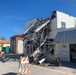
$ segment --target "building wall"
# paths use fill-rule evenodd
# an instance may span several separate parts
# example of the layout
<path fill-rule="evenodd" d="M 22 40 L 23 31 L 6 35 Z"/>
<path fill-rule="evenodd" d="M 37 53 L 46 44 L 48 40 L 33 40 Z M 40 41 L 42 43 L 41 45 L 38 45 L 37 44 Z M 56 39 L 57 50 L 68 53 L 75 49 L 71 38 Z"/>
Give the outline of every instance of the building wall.
<path fill-rule="evenodd" d="M 56 15 L 57 13 L 57 28 L 61 28 L 61 21 L 64 22 L 65 22 L 66 26 L 66 28 L 71 28 L 75 27 L 76 18 L 75 18 L 72 16 L 70 16 L 67 14 L 57 11 Z"/>
<path fill-rule="evenodd" d="M 10 46 L 10 44 L 5 44 L 0 44 L 0 52 L 2 51 L 2 48 L 3 47 Z M 1 48 L 1 45 L 3 46 Z"/>
<path fill-rule="evenodd" d="M 69 42 L 66 42 L 62 43 L 58 43 L 58 57 L 63 61 L 70 61 L 70 51 L 69 46 Z"/>
<path fill-rule="evenodd" d="M 2 49 L 1 44 L 0 43 L 0 53 Z"/>
<path fill-rule="evenodd" d="M 66 14 L 62 12 L 56 11 L 56 17 L 55 18 L 51 20 L 51 25 L 50 23 L 51 27 L 51 31 L 52 30 L 49 34 L 48 38 L 55 38 L 57 34 L 57 32 L 62 31 L 62 30 L 65 31 L 67 29 L 76 27 L 76 18 L 73 17 L 68 15 L 69 14 Z M 65 26 L 67 27 L 63 28 L 62 29 L 61 22 L 65 22 Z"/>
<path fill-rule="evenodd" d="M 57 11 L 56 13 L 56 17 L 55 18 L 51 20 L 51 30 L 53 30 L 49 33 L 49 37 L 47 38 L 54 38 L 54 40 L 57 34 L 57 32 L 64 31 L 67 29 L 73 28 L 76 27 L 76 18 L 73 17 L 68 15 L 69 14 L 67 14 Z M 67 42 L 63 43 L 61 43 L 55 44 L 55 51 L 54 56 L 56 57 L 60 57 L 62 61 L 70 61 L 70 52 L 69 45 L 70 43 L 69 42 L 65 43 Z M 64 28 L 61 27 L 61 22 L 65 22 L 66 27 Z M 70 42 L 72 43 L 74 42 Z M 67 47 L 64 47 L 65 46 Z"/>
<path fill-rule="evenodd" d="M 69 14 L 67 14 L 57 11 L 56 13 L 56 17 L 55 18 L 51 20 L 51 25 L 50 23 L 51 27 L 51 31 L 52 30 L 49 34 L 48 38 L 54 38 L 54 40 L 56 36 L 58 31 L 61 31 L 63 29 L 65 31 L 67 29 L 71 28 L 76 27 L 76 18 L 73 17 L 68 15 Z M 63 42 L 65 43 L 55 43 L 54 46 L 55 44 L 54 50 L 55 48 L 55 52 L 54 55 L 49 55 L 48 58 L 51 59 L 52 58 L 53 59 L 57 57 L 61 57 L 59 58 L 63 61 L 70 61 L 70 55 L 69 44 L 71 43 L 67 42 Z M 66 27 L 65 28 L 62 28 L 61 23 L 61 22 L 65 22 Z"/>
<path fill-rule="evenodd" d="M 11 38 L 11 52 L 14 53 L 15 53 L 16 47 L 16 39 L 15 38 Z"/>
<path fill-rule="evenodd" d="M 19 47 L 18 46 L 18 41 L 21 40 L 23 41 L 23 38 L 19 37 L 12 37 L 11 40 L 11 52 L 13 53 L 20 54 L 18 51 Z M 21 46 L 23 46 L 22 43 Z M 19 46 L 20 46 L 20 45 L 19 44 Z M 22 49 L 23 51 L 23 48 Z M 22 53 L 23 53 L 23 52 L 22 51 Z"/>
<path fill-rule="evenodd" d="M 26 24 L 26 30 L 33 24 L 38 21 L 36 20 L 38 19 L 31 19 L 33 20 L 28 21 L 24 24 Z"/>
<path fill-rule="evenodd" d="M 58 56 L 57 44 L 54 42 L 50 43 L 49 41 L 49 43 L 45 43 L 44 47 L 44 50 L 46 50 L 46 46 L 45 45 L 48 44 L 49 45 L 49 49 L 51 44 L 54 48 L 54 53 L 51 54 L 50 52 L 47 56 L 46 62 L 47 61 L 51 62 L 49 61 L 53 60 L 57 60 L 55 59 L 59 57 Z M 46 54 L 46 53 L 45 52 L 45 54 Z"/>
<path fill-rule="evenodd" d="M 49 34 L 48 38 L 55 38 L 57 33 L 57 18 L 55 18 L 51 20 L 51 25 L 50 23 L 51 27 L 50 25 L 51 28 L 50 29 L 52 30 Z"/>
<path fill-rule="evenodd" d="M 10 46 L 10 44 L 4 44 L 3 47 Z"/>
<path fill-rule="evenodd" d="M 48 38 L 55 38 L 58 31 L 60 30 L 61 32 L 62 29 L 65 30 L 68 28 L 71 28 L 76 27 L 76 18 L 72 16 L 69 16 L 68 14 L 58 11 L 56 11 L 56 17 L 55 18 L 51 20 L 51 25 L 50 23 L 51 27 L 50 25 L 52 31 L 50 32 Z M 26 23 L 26 28 L 27 30 L 30 26 L 30 25 L 37 21 L 37 19 L 32 19 L 34 20 L 31 20 L 27 22 Z M 64 28 L 61 27 L 61 22 L 65 22 L 66 27 Z M 59 29 L 60 27 L 61 29 Z"/>
<path fill-rule="evenodd" d="M 16 41 L 16 48 L 15 52 L 18 54 L 20 54 L 24 52 L 22 45 L 23 47 L 23 43 L 21 43 L 20 45 L 19 41 L 22 41 L 23 42 L 23 38 L 18 37 L 20 38 L 18 38 L 17 36 Z M 19 48 L 21 44 L 21 50 L 23 51 L 19 51 Z"/>
<path fill-rule="evenodd" d="M 51 20 L 51 30 L 53 31 L 57 29 L 57 17 L 55 17 L 55 18 Z"/>
<path fill-rule="evenodd" d="M 69 14 L 67 14 L 57 11 L 56 15 L 57 13 L 57 32 L 64 31 L 67 29 L 68 29 L 76 27 L 76 18 L 73 17 L 68 15 Z M 58 53 L 58 57 L 63 61 L 70 61 L 70 50 L 69 47 L 70 49 L 69 44 L 71 44 L 75 42 L 63 42 L 65 43 L 62 42 L 57 44 Z M 65 22 L 66 27 L 64 28 L 61 27 L 61 22 Z"/>
<path fill-rule="evenodd" d="M 24 52 L 25 56 L 30 55 L 34 52 L 36 44 L 35 46 L 34 42 L 32 45 L 32 41 L 27 39 L 25 39 L 23 43 L 24 43 Z M 29 41 L 31 42 L 26 42 Z"/>
<path fill-rule="evenodd" d="M 57 54 L 59 55 L 57 55 L 62 61 L 66 61 L 70 62 L 70 44 L 76 44 L 76 42 L 65 42 L 61 43 L 55 43 L 57 44 L 56 48 L 58 53 Z M 56 52 L 55 51 L 55 53 L 56 53 Z"/>

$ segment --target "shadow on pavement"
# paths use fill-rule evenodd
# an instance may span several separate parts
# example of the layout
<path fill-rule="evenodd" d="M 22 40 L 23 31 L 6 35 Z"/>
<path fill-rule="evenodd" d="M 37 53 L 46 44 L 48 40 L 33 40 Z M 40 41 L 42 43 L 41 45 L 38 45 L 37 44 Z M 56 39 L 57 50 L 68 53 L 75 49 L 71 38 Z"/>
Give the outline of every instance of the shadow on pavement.
<path fill-rule="evenodd" d="M 11 73 L 1 74 L 4 75 L 17 75 L 17 73 L 9 72 Z"/>
<path fill-rule="evenodd" d="M 76 62 L 69 62 L 61 61 L 61 65 L 60 66 L 69 68 L 76 69 Z M 55 62 L 48 64 L 48 66 L 57 67 L 54 63 Z M 59 67 L 59 66 L 58 65 L 58 67 Z"/>
<path fill-rule="evenodd" d="M 76 62 L 62 62 L 61 65 L 62 66 L 71 68 L 76 69 Z"/>
<path fill-rule="evenodd" d="M 15 61 L 19 59 L 21 57 L 19 56 L 24 56 L 24 54 L 6 54 L 4 55 L 0 58 L 3 63 L 9 61 L 11 59 L 13 59 Z"/>

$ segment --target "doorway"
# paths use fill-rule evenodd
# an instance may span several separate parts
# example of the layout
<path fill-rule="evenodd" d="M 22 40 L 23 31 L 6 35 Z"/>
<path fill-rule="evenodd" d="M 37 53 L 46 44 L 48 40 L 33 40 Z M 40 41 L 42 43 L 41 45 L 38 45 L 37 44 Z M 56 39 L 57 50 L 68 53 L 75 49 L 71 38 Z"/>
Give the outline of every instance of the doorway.
<path fill-rule="evenodd" d="M 70 44 L 70 61 L 75 62 L 76 62 L 76 44 Z"/>
<path fill-rule="evenodd" d="M 30 44 L 26 46 L 26 54 L 28 57 L 31 53 L 32 55 L 33 49 L 33 45 Z"/>
<path fill-rule="evenodd" d="M 18 53 L 23 53 L 23 41 L 22 40 L 18 40 Z"/>

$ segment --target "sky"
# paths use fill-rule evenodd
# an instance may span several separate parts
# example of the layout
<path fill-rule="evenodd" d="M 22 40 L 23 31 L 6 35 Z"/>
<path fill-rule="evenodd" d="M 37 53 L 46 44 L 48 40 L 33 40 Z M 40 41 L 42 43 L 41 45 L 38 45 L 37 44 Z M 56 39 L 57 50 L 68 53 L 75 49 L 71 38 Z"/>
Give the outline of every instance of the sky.
<path fill-rule="evenodd" d="M 76 0 L 0 0 L 0 37 L 4 37 L 6 39 L 10 40 L 10 37 L 15 35 L 18 34 L 24 33 L 26 27 L 25 22 L 27 22 L 29 20 L 36 18 L 40 18 L 44 17 L 45 18 L 49 17 L 51 12 L 55 10 L 57 10 L 68 14 L 72 16 L 75 16 L 76 18 Z"/>

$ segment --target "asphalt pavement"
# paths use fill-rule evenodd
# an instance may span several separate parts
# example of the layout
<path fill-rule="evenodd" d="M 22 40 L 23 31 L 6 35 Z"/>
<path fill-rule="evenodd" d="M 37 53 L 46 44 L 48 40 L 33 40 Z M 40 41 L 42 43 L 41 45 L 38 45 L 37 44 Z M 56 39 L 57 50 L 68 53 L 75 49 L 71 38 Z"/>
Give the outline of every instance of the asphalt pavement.
<path fill-rule="evenodd" d="M 64 66 L 56 67 L 57 66 L 53 66 L 49 65 L 51 66 L 47 65 L 49 66 L 45 65 L 46 66 L 35 65 L 29 64 L 28 66 L 31 70 L 30 75 L 76 75 L 76 68 L 72 68 Z M 16 61 L 10 60 L 6 62 L 3 62 L 5 63 L 0 62 L 0 75 L 17 75 L 18 71 L 18 68 L 19 64 L 18 60 Z"/>

